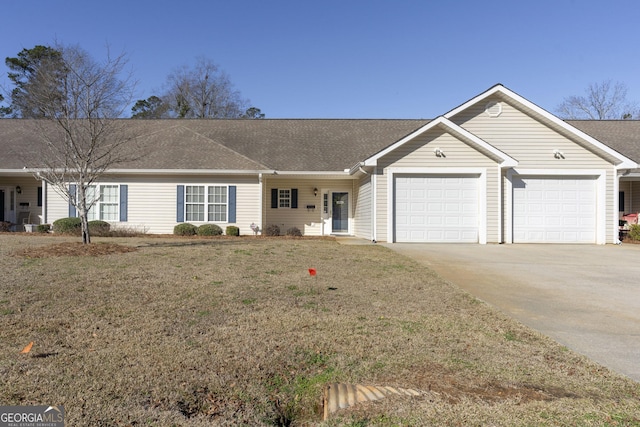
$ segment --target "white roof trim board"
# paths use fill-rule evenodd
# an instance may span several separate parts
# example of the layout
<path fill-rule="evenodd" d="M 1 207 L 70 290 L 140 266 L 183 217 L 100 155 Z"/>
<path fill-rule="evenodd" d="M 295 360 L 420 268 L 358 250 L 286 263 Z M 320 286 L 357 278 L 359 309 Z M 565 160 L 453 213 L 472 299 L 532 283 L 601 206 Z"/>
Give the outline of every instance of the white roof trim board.
<path fill-rule="evenodd" d="M 618 169 L 633 169 L 638 167 L 637 163 L 583 132 L 540 107 L 500 84 L 497 84 L 486 91 L 450 111 L 443 116 L 449 119 L 475 104 L 497 93 L 514 101 L 533 111 L 543 117 L 547 120 L 573 134 L 602 151 L 619 160 L 619 163 L 615 165 Z"/>
<path fill-rule="evenodd" d="M 438 126 L 442 127 L 454 134 L 458 134 L 471 143 L 489 152 L 502 160 L 499 164 L 503 167 L 514 167 L 519 163 L 514 159 L 485 141 L 451 121 L 444 116 L 440 116 L 404 138 L 386 148 L 375 155 L 367 159 L 363 163 L 364 166 L 375 166 L 380 158 L 391 152 L 420 135 Z"/>

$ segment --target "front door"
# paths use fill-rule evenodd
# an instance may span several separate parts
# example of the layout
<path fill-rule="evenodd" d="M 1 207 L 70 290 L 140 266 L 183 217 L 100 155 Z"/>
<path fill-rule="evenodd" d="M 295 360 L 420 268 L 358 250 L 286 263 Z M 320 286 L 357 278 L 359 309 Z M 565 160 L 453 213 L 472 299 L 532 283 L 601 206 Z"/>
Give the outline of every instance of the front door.
<path fill-rule="evenodd" d="M 0 222 L 3 221 L 5 221 L 5 192 L 4 190 L 0 190 Z"/>
<path fill-rule="evenodd" d="M 349 210 L 348 203 L 348 192 L 332 192 L 332 233 L 348 233 L 348 214 Z"/>

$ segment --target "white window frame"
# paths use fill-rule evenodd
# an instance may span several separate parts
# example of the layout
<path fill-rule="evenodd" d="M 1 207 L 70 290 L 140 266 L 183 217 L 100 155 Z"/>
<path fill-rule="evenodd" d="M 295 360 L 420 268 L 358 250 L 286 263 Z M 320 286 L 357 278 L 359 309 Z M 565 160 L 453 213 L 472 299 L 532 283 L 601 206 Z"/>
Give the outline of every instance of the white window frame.
<path fill-rule="evenodd" d="M 214 222 L 227 223 L 229 215 L 229 188 L 225 185 L 208 185 L 206 189 L 206 215 L 209 222 Z M 224 202 L 216 201 L 215 196 L 224 196 Z M 224 189 L 224 194 L 216 194 L 216 189 Z M 215 207 L 223 206 L 223 210 L 216 211 Z M 222 215 L 225 217 L 216 219 L 216 215 Z"/>
<path fill-rule="evenodd" d="M 229 213 L 229 185 L 207 184 L 185 184 L 184 201 L 184 218 L 185 222 L 200 222 L 223 223 L 228 223 Z M 188 201 L 190 197 L 189 190 L 195 187 L 204 189 L 202 201 Z M 197 214 L 202 213 L 202 220 L 199 215 L 194 220 L 194 212 L 187 212 L 187 206 L 202 206 L 202 211 Z M 215 189 L 224 188 L 224 194 L 225 202 L 215 202 Z M 224 206 L 223 211 L 216 211 L 215 206 Z M 222 215 L 225 217 L 216 219 L 216 215 Z M 212 201 L 210 201 L 210 196 L 212 197 Z"/>
<path fill-rule="evenodd" d="M 206 189 L 206 185 L 193 184 L 195 185 L 185 185 L 184 204 L 184 215 L 185 221 L 192 222 L 205 222 L 206 212 L 206 204 L 207 198 Z M 194 194 L 188 190 L 193 188 L 197 188 L 202 190 L 202 193 Z M 200 207 L 202 208 L 196 212 L 189 212 L 189 206 Z M 201 200 L 193 200 L 194 197 L 201 197 Z M 202 219 L 200 219 L 200 215 L 202 215 Z"/>
<path fill-rule="evenodd" d="M 285 209 L 291 209 L 292 199 L 292 189 L 290 188 L 278 188 L 278 208 Z"/>
<path fill-rule="evenodd" d="M 120 218 L 120 184 L 102 184 L 98 183 L 87 186 L 87 192 L 92 191 L 96 194 L 95 192 L 97 188 L 98 199 L 94 201 L 87 214 L 87 220 L 99 220 L 109 222 L 118 222 Z M 107 203 L 102 200 L 104 195 L 103 188 L 106 187 L 115 187 L 115 202 L 111 201 Z M 105 219 L 102 209 L 106 205 L 111 205 L 115 206 L 115 210 L 113 214 L 113 218 Z M 89 194 L 87 194 L 87 199 L 88 203 L 93 202 L 89 198 Z"/>

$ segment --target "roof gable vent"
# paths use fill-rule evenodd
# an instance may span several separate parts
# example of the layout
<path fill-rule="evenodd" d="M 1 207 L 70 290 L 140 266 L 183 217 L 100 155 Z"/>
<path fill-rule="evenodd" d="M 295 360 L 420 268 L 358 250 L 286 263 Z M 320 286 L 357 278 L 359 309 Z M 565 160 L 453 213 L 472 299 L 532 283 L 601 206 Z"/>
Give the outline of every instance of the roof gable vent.
<path fill-rule="evenodd" d="M 494 101 L 490 101 L 486 106 L 485 108 L 485 112 L 488 116 L 493 117 L 498 117 L 502 112 L 502 104 L 499 102 Z"/>

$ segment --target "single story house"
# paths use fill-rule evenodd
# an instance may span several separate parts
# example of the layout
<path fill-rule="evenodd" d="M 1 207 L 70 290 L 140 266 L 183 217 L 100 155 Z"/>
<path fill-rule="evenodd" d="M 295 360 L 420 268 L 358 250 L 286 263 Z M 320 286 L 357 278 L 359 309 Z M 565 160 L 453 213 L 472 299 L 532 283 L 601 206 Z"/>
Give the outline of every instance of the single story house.
<path fill-rule="evenodd" d="M 284 231 L 297 226 L 305 236 L 350 235 L 383 242 L 552 243 L 617 243 L 620 215 L 640 211 L 640 171 L 635 159 L 640 159 L 640 121 L 563 121 L 499 83 L 433 120 L 264 119 L 255 120 L 127 120 L 127 125 L 147 151 L 140 159 L 109 170 L 92 190 L 101 195 L 90 217 L 153 233 L 171 233 L 177 223 L 236 225 L 243 234 L 250 234 L 252 223 L 261 228 L 274 224 Z M 0 220 L 16 223 L 47 223 L 76 214 L 65 199 L 31 173 L 35 166 L 34 135 L 27 130 L 28 120 L 0 119 Z"/>

